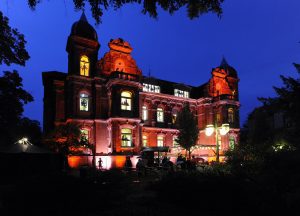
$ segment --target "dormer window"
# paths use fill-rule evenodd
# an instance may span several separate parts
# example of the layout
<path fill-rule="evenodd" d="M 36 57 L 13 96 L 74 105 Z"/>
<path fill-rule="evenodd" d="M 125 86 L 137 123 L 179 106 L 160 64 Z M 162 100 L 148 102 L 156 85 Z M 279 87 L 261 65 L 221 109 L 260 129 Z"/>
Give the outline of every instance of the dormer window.
<path fill-rule="evenodd" d="M 122 91 L 121 94 L 121 110 L 126 110 L 130 111 L 132 108 L 132 96 L 131 92 L 127 91 Z"/>
<path fill-rule="evenodd" d="M 143 91 L 148 92 L 160 93 L 160 86 L 150 84 L 144 83 L 143 84 Z"/>
<path fill-rule="evenodd" d="M 189 92 L 187 91 L 180 90 L 178 89 L 174 89 L 174 96 L 180 97 L 189 98 Z"/>
<path fill-rule="evenodd" d="M 80 62 L 80 75 L 85 76 L 89 76 L 89 67 L 90 69 L 89 58 L 87 56 L 83 55 L 82 57 L 81 55 Z"/>
<path fill-rule="evenodd" d="M 89 111 L 89 96 L 86 94 L 85 93 L 82 93 L 81 92 L 79 101 L 80 111 Z"/>

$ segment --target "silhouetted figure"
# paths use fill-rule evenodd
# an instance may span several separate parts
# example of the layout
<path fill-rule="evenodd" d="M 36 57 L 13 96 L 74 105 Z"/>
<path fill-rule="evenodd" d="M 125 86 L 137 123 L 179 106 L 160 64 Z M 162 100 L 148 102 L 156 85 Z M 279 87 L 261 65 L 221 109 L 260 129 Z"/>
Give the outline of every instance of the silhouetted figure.
<path fill-rule="evenodd" d="M 130 159 L 130 156 L 126 156 L 125 167 L 124 166 L 126 172 L 127 171 L 131 171 L 132 167 L 132 163 Z"/>
<path fill-rule="evenodd" d="M 98 163 L 98 167 L 101 171 L 102 167 L 102 162 L 103 162 L 101 158 L 99 158 Z"/>
<path fill-rule="evenodd" d="M 141 160 L 143 159 L 139 159 L 136 165 L 137 172 L 139 177 L 144 175 L 145 173 L 145 166 L 143 161 Z"/>

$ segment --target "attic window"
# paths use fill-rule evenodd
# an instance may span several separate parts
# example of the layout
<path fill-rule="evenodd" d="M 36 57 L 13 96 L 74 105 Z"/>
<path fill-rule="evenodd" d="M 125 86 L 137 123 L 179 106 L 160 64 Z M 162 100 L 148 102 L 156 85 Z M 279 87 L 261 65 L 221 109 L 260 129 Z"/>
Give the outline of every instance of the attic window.
<path fill-rule="evenodd" d="M 178 89 L 174 89 L 174 96 L 180 97 L 189 98 L 189 92 L 187 91 L 180 90 Z"/>

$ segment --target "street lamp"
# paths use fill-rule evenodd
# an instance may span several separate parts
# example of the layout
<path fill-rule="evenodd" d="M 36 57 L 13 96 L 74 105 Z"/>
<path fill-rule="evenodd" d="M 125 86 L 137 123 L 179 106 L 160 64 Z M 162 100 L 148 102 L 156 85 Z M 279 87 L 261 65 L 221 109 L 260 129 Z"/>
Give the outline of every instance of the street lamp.
<path fill-rule="evenodd" d="M 206 136 L 211 136 L 215 131 L 216 148 L 216 162 L 219 162 L 219 149 L 218 138 L 218 134 L 220 134 L 222 136 L 226 135 L 229 131 L 230 127 L 229 128 L 229 124 L 222 124 L 222 126 L 220 127 L 217 126 L 217 124 L 213 125 L 211 124 L 206 126 L 205 131 Z"/>

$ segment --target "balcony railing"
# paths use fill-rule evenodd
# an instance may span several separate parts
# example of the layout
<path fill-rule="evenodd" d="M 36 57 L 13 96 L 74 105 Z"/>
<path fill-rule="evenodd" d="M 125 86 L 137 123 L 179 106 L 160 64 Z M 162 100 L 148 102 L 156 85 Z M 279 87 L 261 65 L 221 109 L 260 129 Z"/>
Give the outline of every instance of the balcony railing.
<path fill-rule="evenodd" d="M 139 82 L 140 80 L 140 76 L 138 75 L 136 75 L 124 72 L 116 71 L 114 72 L 112 72 L 111 76 L 110 74 L 110 78 L 116 79 L 114 78 L 126 80 Z"/>

